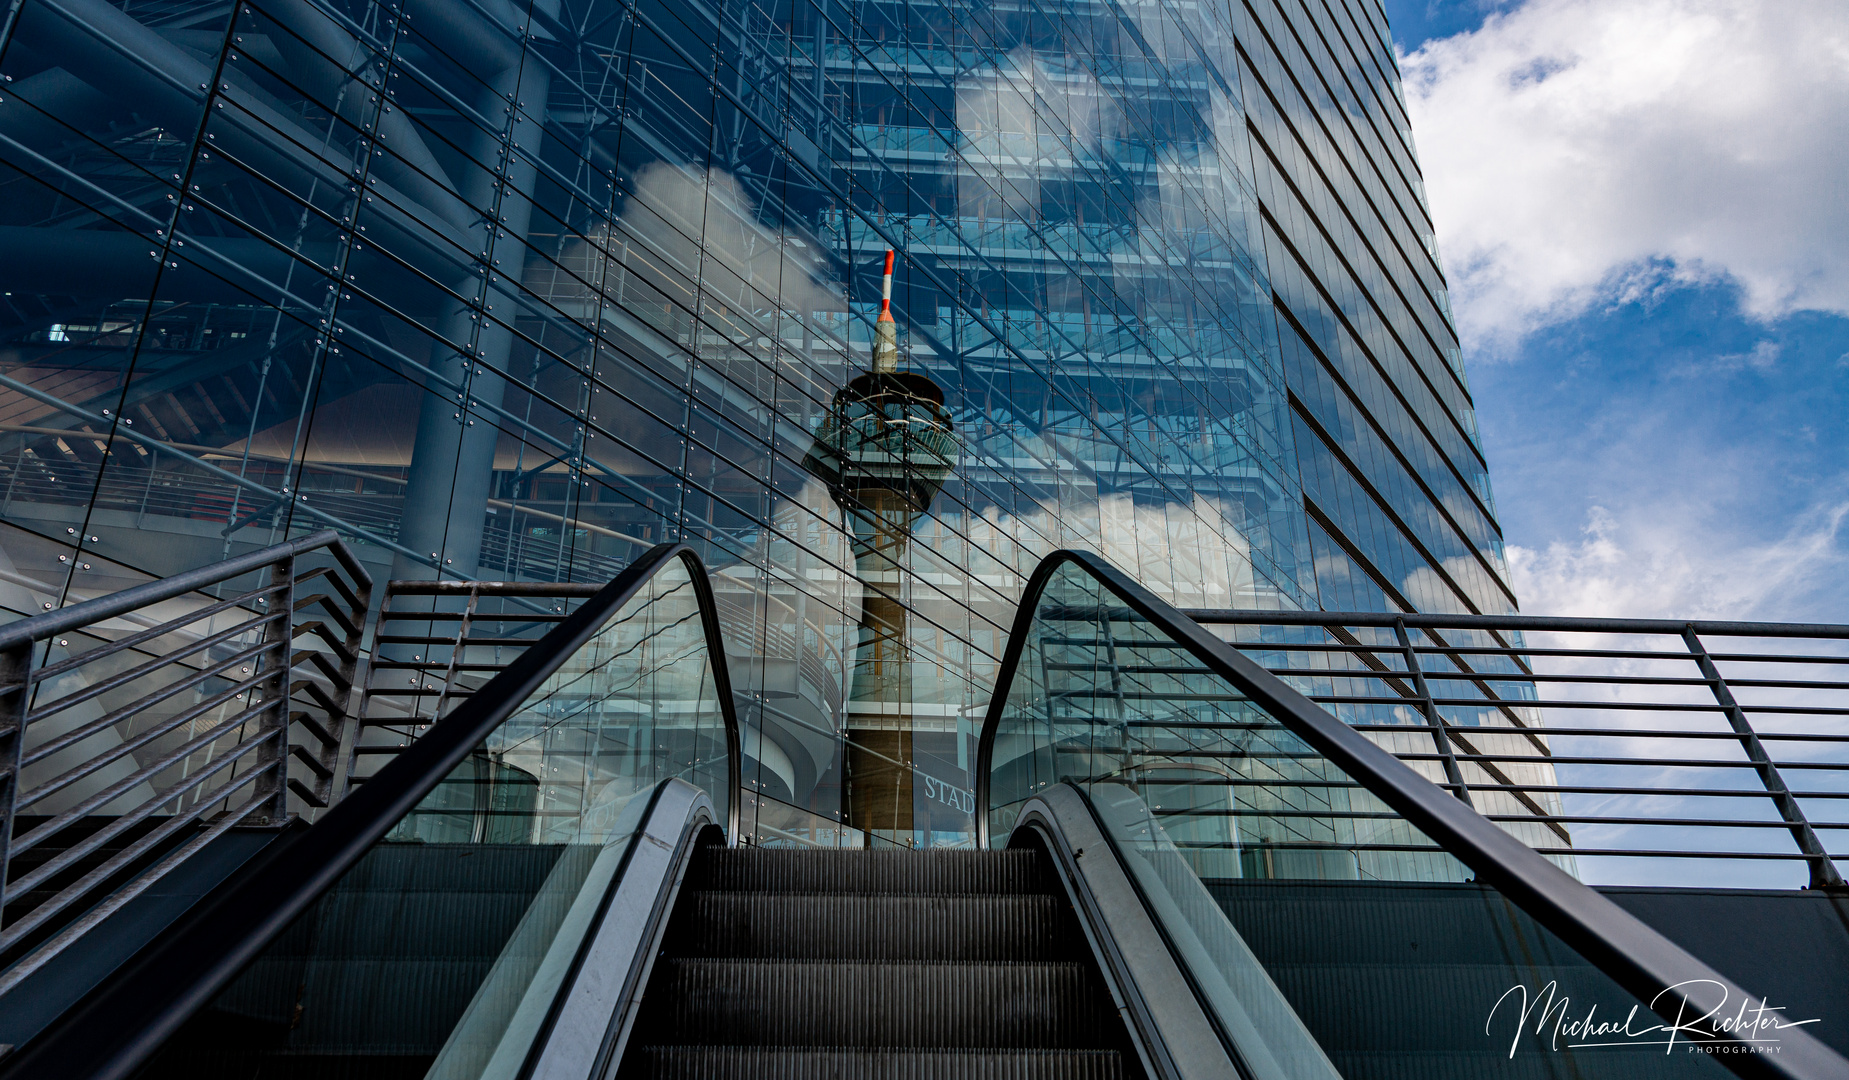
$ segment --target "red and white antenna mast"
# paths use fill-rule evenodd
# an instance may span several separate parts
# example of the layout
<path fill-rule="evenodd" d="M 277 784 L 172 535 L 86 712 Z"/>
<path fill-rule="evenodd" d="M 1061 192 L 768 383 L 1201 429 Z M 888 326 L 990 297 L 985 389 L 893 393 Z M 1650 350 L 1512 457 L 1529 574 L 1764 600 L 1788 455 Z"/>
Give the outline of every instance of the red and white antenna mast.
<path fill-rule="evenodd" d="M 892 278 L 895 252 L 889 249 L 886 253 L 883 274 L 881 308 L 876 325 L 876 336 L 873 355 L 872 372 L 876 374 L 884 374 L 896 372 L 898 364 L 898 354 L 896 338 L 896 324 L 891 313 Z"/>

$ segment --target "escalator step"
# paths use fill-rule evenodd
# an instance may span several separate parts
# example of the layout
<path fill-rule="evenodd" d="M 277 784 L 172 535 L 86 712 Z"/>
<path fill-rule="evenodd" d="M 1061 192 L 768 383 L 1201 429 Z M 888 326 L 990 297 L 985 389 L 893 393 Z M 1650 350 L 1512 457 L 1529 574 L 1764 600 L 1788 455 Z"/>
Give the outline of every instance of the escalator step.
<path fill-rule="evenodd" d="M 742 892 L 825 893 L 923 895 L 1026 894 L 1050 891 L 1031 850 L 854 851 L 744 848 L 708 848 L 697 859 L 684 886 L 691 889 Z"/>
<path fill-rule="evenodd" d="M 864 896 L 706 891 L 683 895 L 683 915 L 668 946 L 673 954 L 688 957 L 953 961 L 1046 961 L 1076 958 L 1086 944 L 1069 931 L 1060 902 L 1050 895 L 926 896 L 868 895 Z"/>
<path fill-rule="evenodd" d="M 1083 963 L 967 963 L 665 959 L 659 962 L 636 1029 L 664 1042 L 718 1045 L 891 1048 L 1110 1048 L 1121 1027 L 1110 1000 Z"/>
<path fill-rule="evenodd" d="M 849 1049 L 801 1049 L 731 1046 L 643 1046 L 635 1075 L 660 1080 L 729 1080 L 749 1077 L 764 1080 L 984 1080 L 1121 1080 L 1126 1075 L 1121 1055 L 1111 1050 L 876 1051 Z"/>

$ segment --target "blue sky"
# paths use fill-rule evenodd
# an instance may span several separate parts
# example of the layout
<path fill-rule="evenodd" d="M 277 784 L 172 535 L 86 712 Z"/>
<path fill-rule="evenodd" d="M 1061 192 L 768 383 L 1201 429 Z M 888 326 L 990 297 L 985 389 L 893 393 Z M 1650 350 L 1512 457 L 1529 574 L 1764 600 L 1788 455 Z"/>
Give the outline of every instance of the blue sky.
<path fill-rule="evenodd" d="M 1741 0 L 1387 0 L 1442 253 L 1446 261 L 1499 506 L 1524 610 L 1539 613 L 1849 621 L 1849 215 L 1839 194 L 1849 173 L 1849 5 L 1762 5 Z"/>

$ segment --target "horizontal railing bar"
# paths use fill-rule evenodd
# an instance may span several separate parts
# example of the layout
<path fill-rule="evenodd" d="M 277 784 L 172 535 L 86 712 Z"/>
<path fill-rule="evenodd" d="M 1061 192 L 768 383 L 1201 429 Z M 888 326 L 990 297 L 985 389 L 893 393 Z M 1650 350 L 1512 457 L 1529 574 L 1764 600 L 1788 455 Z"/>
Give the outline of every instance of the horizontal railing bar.
<path fill-rule="evenodd" d="M 165 701 L 211 679 L 224 677 L 224 669 L 245 660 L 276 649 L 276 643 L 263 642 L 235 655 L 216 668 L 197 670 L 186 678 L 172 683 L 34 748 L 22 761 L 22 767 L 33 764 Z M 272 673 L 260 673 L 256 678 L 266 677 Z"/>
<path fill-rule="evenodd" d="M 1609 676 L 1535 673 L 1462 672 L 1443 670 L 1422 671 L 1428 682 L 1519 683 L 1583 683 L 1625 685 L 1704 686 L 1712 684 L 1699 676 Z M 1410 672 L 1394 670 L 1357 669 L 1311 670 L 1280 668 L 1266 668 L 1273 674 L 1285 679 L 1346 678 L 1384 680 L 1411 676 Z M 1527 703 L 1522 698 L 1484 698 L 1485 701 L 1519 705 Z M 1208 675 L 1204 669 L 1192 669 Z M 1806 684 L 1793 683 L 1799 688 Z"/>
<path fill-rule="evenodd" d="M 538 637 L 480 637 L 472 636 L 462 642 L 463 647 L 526 647 L 538 642 Z M 453 636 L 380 635 L 375 640 L 380 645 L 406 644 L 454 645 L 458 640 Z"/>
<path fill-rule="evenodd" d="M 1482 815 L 1493 821 L 1515 823 L 1546 823 L 1716 828 L 1767 828 L 1783 831 L 1789 828 L 1788 823 L 1778 819 L 1766 820 L 1692 818 L 1656 818 L 1594 815 L 1487 813 Z M 1273 818 L 1349 820 L 1380 820 L 1403 821 L 1402 817 L 1391 810 L 1369 811 L 1253 807 L 1211 808 L 1199 807 L 1171 809 L 1152 807 L 1159 815 L 1180 817 L 1269 819 Z M 1849 822 L 1837 824 L 1822 824 L 1815 827 L 1849 830 Z"/>
<path fill-rule="evenodd" d="M 370 593 L 374 583 L 370 573 L 344 542 L 336 539 L 327 546 L 354 584 L 358 585 L 362 592 Z M 354 603 L 355 608 L 362 607 L 356 596 Z M 329 533 L 333 530 L 322 530 Z"/>
<path fill-rule="evenodd" d="M 1653 788 L 1597 786 L 1590 785 L 1490 784 L 1473 783 L 1468 786 L 1474 791 L 1547 792 L 1554 793 L 1603 794 L 1623 796 L 1661 796 L 1768 799 L 1769 795 L 1763 787 L 1755 789 Z M 1838 799 L 1849 798 L 1849 791 L 1836 792 L 1818 791 L 1790 791 L 1790 795 L 1795 798 Z"/>
<path fill-rule="evenodd" d="M 198 836 L 182 845 L 144 873 L 100 902 L 73 923 L 0 975 L 0 995 L 8 992 L 103 920 L 142 893 L 194 854 L 245 820 L 264 805 L 263 800 L 253 800 L 215 822 Z M 236 791 L 262 775 L 264 771 L 254 771 L 226 786 L 226 791 Z M 0 949 L 7 944 L 0 939 Z"/>
<path fill-rule="evenodd" d="M 1617 758 L 1606 756 L 1578 755 L 1549 755 L 1541 757 L 1479 753 L 1458 753 L 1456 759 L 1462 761 L 1544 764 L 1549 766 L 1564 765 L 1616 766 L 1654 769 L 1671 768 L 1738 768 L 1759 769 L 1762 764 L 1743 758 L 1738 760 L 1673 758 Z M 1849 771 L 1849 763 L 1802 763 L 1770 762 L 1778 767 L 1815 768 Z M 1404 758 L 1412 755 L 1396 755 Z"/>
<path fill-rule="evenodd" d="M 1771 663 L 1822 664 L 1840 664 L 1849 665 L 1849 656 L 1825 655 L 1735 653 L 1711 653 L 1709 659 L 1719 662 L 1756 663 L 1761 662 Z"/>
<path fill-rule="evenodd" d="M 274 620 L 276 616 L 266 616 L 260 620 L 242 624 L 200 641 L 169 657 L 157 657 L 127 671 L 31 710 L 28 715 L 28 726 L 37 724 L 52 716 L 170 666 L 181 666 L 171 662 L 261 627 Z M 205 678 L 220 674 L 226 668 L 275 646 L 261 642 L 210 666 L 189 669 L 193 673 L 180 682 L 163 687 L 129 704 L 110 711 L 113 723 L 133 712 L 146 708 L 173 695 L 167 692 L 175 686 L 191 686 Z M 28 756 L 27 763 L 43 758 L 42 746 Z"/>
<path fill-rule="evenodd" d="M 1444 849 L 1434 845 L 1297 841 L 1254 843 L 1174 840 L 1176 847 L 1185 850 L 1299 850 L 1349 852 L 1429 852 L 1445 854 Z M 1537 854 L 1584 857 L 1629 857 L 1778 860 L 1789 861 L 1809 861 L 1811 857 L 1798 852 L 1715 852 L 1668 849 L 1589 849 L 1569 847 L 1533 847 Z"/>
<path fill-rule="evenodd" d="M 1690 662 L 1697 660 L 1693 653 L 1620 650 L 1441 647 L 1416 646 L 1414 653 L 1432 657 L 1469 656 L 1505 657 L 1514 660 L 1531 660 L 1537 657 L 1572 659 L 1603 659 Z M 1403 662 L 1403 651 L 1387 645 L 1289 645 L 1265 643 L 1228 642 L 1243 652 L 1260 654 L 1270 651 L 1306 652 L 1330 656 L 1363 654 L 1376 655 L 1385 662 Z M 1849 656 L 1729 653 L 1709 656 L 1715 662 L 1848 665 Z M 1361 669 L 1285 666 L 1267 667 L 1273 674 L 1298 676 L 1343 674 L 1374 677 L 1411 673 L 1403 667 L 1365 668 Z M 1461 671 L 1443 669 L 1426 674 L 1448 674 L 1451 678 L 1509 681 L 1546 677 L 1544 673 L 1532 672 L 1525 668 L 1514 672 L 1480 669 Z M 1841 683 L 1822 683 L 1826 688 L 1845 685 Z M 1135 646 L 1119 644 L 1119 648 L 1134 650 Z"/>
<path fill-rule="evenodd" d="M 1422 655 L 1501 656 L 1516 659 L 1540 657 L 1693 661 L 1696 657 L 1677 639 L 1674 649 L 1650 650 L 1607 648 L 1533 647 L 1458 645 L 1414 645 L 1414 652 Z"/>
<path fill-rule="evenodd" d="M 1653 797 L 1659 796 L 1768 799 L 1765 789 L 1739 789 L 1599 786 L 1528 783 L 1469 783 L 1464 786 L 1472 791 L 1501 791 L 1513 793 L 1561 793 Z M 1210 786 L 1219 788 L 1264 787 L 1295 789 L 1339 789 L 1367 791 L 1364 786 L 1350 779 L 1327 779 L 1287 777 L 1244 777 L 1219 775 L 1205 778 L 1163 778 L 1146 782 L 1175 787 Z M 1161 752 L 1166 757 L 1221 759 L 1234 758 L 1239 755 L 1179 749 Z M 1849 799 L 1849 792 L 1792 791 L 1793 798 Z M 1435 786 L 1448 790 L 1457 786 L 1441 780 L 1428 780 Z M 1110 754 L 1112 748 L 1099 748 L 1095 753 Z"/>
<path fill-rule="evenodd" d="M 432 581 L 408 579 L 394 579 L 388 585 L 389 590 L 396 595 L 420 595 L 465 596 L 473 592 L 483 596 L 505 595 L 526 597 L 539 596 L 552 596 L 564 598 L 587 598 L 595 595 L 603 586 L 579 583 L 513 582 L 485 581 Z"/>
<path fill-rule="evenodd" d="M 1479 754 L 1457 754 L 1452 759 L 1441 753 L 1389 750 L 1403 761 L 1444 761 L 1449 759 L 1522 765 L 1566 765 L 1649 769 L 1722 767 L 1729 768 L 1759 768 L 1761 763 L 1745 760 L 1739 761 L 1716 759 L 1654 759 L 1583 756 L 1564 757 Z M 1849 763 L 1805 761 L 1771 761 L 1775 767 L 1822 772 L 1849 772 Z M 1278 759 L 1291 760 L 1294 756 L 1287 753 L 1246 755 L 1259 760 Z M 1152 751 L 1147 753 L 1191 753 L 1187 751 Z"/>
<path fill-rule="evenodd" d="M 363 612 L 367 605 L 346 581 L 330 567 L 316 567 L 297 575 L 294 580 L 295 589 L 300 592 L 302 587 L 315 580 L 325 579 L 334 589 L 340 593 L 349 610 Z"/>
<path fill-rule="evenodd" d="M 1568 855 L 1587 857 L 1642 857 L 1665 858 L 1774 860 L 1810 862 L 1815 857 L 1799 852 L 1756 852 L 1665 849 L 1632 849 L 1612 848 L 1536 847 L 1541 854 Z M 1844 856 L 1831 856 L 1832 860 Z"/>
<path fill-rule="evenodd" d="M 298 596 L 291 609 L 292 617 L 312 608 L 319 607 L 327 618 L 332 618 L 347 635 L 359 634 L 361 628 L 354 620 L 354 613 L 340 607 L 329 593 L 316 593 L 305 596 Z M 364 617 L 363 611 L 358 613 L 362 621 Z"/>
<path fill-rule="evenodd" d="M 1330 841 L 1269 841 L 1261 842 L 1189 840 L 1170 838 L 1178 849 L 1201 851 L 1225 850 L 1274 851 L 1290 850 L 1298 851 L 1361 852 L 1429 852 L 1448 856 L 1448 851 L 1434 844 L 1349 843 Z"/>
<path fill-rule="evenodd" d="M 1615 738 L 1710 739 L 1738 741 L 1741 733 L 1725 729 L 1701 730 L 1602 728 L 1560 728 L 1550 725 L 1522 728 L 1507 728 L 1457 723 L 1447 725 L 1444 730 L 1453 734 L 1508 735 L 1526 738 L 1535 735 L 1575 739 L 1611 737 Z M 1830 734 L 1757 731 L 1760 740 L 1814 741 L 1827 742 L 1849 741 L 1849 734 Z M 1393 732 L 1431 732 L 1433 727 L 1423 724 L 1351 723 L 1354 730 Z M 1275 724 L 1259 723 L 1245 724 L 1228 723 L 1211 725 L 1233 729 L 1275 729 Z"/>
<path fill-rule="evenodd" d="M 113 618 L 227 580 L 286 561 L 308 551 L 339 544 L 336 531 L 325 528 L 298 539 L 127 589 L 122 591 L 0 626 L 0 652 Z"/>
<path fill-rule="evenodd" d="M 9 890 L 18 893 L 28 892 L 63 869 L 99 848 L 134 825 L 154 815 L 156 810 L 186 796 L 244 757 L 250 748 L 260 744 L 264 739 L 258 738 L 242 744 L 201 768 L 199 772 L 103 828 L 10 884 Z M 256 769 L 237 783 L 213 792 L 211 798 L 173 816 L 175 822 L 198 820 L 203 815 L 204 808 L 220 801 L 228 794 L 269 769 Z M 144 842 L 145 838 L 123 850 L 148 850 L 153 844 Z M 60 897 L 96 875 L 93 873 L 60 891 Z"/>
<path fill-rule="evenodd" d="M 101 755 L 22 795 L 16 803 L 16 813 L 95 771 L 99 767 L 149 743 L 234 697 L 239 688 L 233 687 L 121 744 L 105 755 Z M 190 753 L 199 743 L 196 739 L 184 745 L 185 749 L 171 752 L 100 792 L 89 797 L 51 820 L 56 821 L 84 816 L 136 786 Z M 228 721 L 209 730 L 220 734 L 249 717 L 274 706 L 275 702 L 265 701 L 238 714 L 236 721 Z M 13 840 L 13 851 L 20 851 L 38 842 L 45 825 Z M 269 675 L 263 674 L 242 685 L 247 687 L 268 679 Z"/>
<path fill-rule="evenodd" d="M 1365 732 L 1427 734 L 1440 730 L 1453 737 L 1476 737 L 1499 736 L 1528 740 L 1536 736 L 1567 739 L 1619 738 L 1675 740 L 1680 739 L 1718 740 L 1738 743 L 1744 736 L 1732 730 L 1700 730 L 1601 728 L 1507 727 L 1448 722 L 1440 729 L 1428 724 L 1357 723 L 1348 725 L 1355 730 Z M 1088 717 L 1056 718 L 1054 725 L 1119 727 L 1132 730 L 1283 732 L 1275 723 L 1268 721 L 1201 721 L 1162 719 L 1142 719 L 1111 721 Z M 1794 732 L 1756 732 L 1761 741 L 1837 743 L 1849 741 L 1849 734 Z"/>
<path fill-rule="evenodd" d="M 1785 680 L 1730 676 L 1725 676 L 1725 682 L 1732 687 L 1750 687 L 1780 689 L 1826 690 L 1849 691 L 1849 682 L 1839 682 L 1808 680 Z"/>
<path fill-rule="evenodd" d="M 74 655 L 56 664 L 46 666 L 35 671 L 32 677 L 35 683 L 48 681 L 100 659 L 133 649 L 147 641 L 178 632 L 185 627 L 264 594 L 279 591 L 285 586 L 265 586 L 176 618 L 115 641 L 104 640 L 96 647 Z M 285 614 L 280 612 L 262 612 L 251 610 L 246 620 L 237 624 L 238 630 L 261 625 Z M 189 647 L 186 651 L 168 655 L 187 656 L 197 650 Z M 45 715 L 44 710 L 34 709 L 34 715 Z"/>
<path fill-rule="evenodd" d="M 1553 709 L 1717 713 L 1724 714 L 1728 708 L 1712 701 L 1683 703 L 1640 702 L 1557 699 L 1535 700 L 1464 698 L 1433 698 L 1434 705 L 1464 708 Z M 1849 706 L 1839 707 L 1737 703 L 1735 707 L 1745 712 L 1775 715 L 1849 716 Z M 1321 704 L 1377 705 L 1402 705 L 1414 700 L 1398 697 L 1359 695 L 1304 694 L 1311 700 Z M 1127 700 L 1157 699 L 1164 696 L 1159 693 L 1115 694 L 1102 688 L 1087 692 L 1071 691 L 1065 696 L 1110 698 L 1121 697 Z M 1244 702 L 1244 698 L 1197 694 L 1188 696 L 1187 700 L 1218 700 Z M 1529 729 L 1539 734 L 1547 731 L 1546 726 Z M 1461 728 L 1475 725 L 1459 724 Z"/>
<path fill-rule="evenodd" d="M 1778 819 L 1762 820 L 1740 819 L 1673 818 L 1583 815 L 1551 815 L 1527 817 L 1517 814 L 1486 814 L 1491 820 L 1517 822 L 1532 820 L 1547 820 L 1570 824 L 1592 824 L 1689 828 L 1766 828 L 1784 831 L 1789 830 L 1789 823 Z M 1811 822 L 1815 829 L 1849 829 L 1849 823 L 1825 823 Z"/>
<path fill-rule="evenodd" d="M 1666 620 L 1505 615 L 1444 615 L 1424 613 L 1310 612 L 1222 609 L 1182 609 L 1182 613 L 1197 622 L 1208 624 L 1240 623 L 1258 625 L 1392 628 L 1398 622 L 1410 629 L 1515 630 L 1635 634 L 1680 635 L 1690 629 L 1705 637 L 1765 637 L 1849 640 L 1849 625 L 1742 622 L 1699 620 Z"/>
<path fill-rule="evenodd" d="M 438 674 L 452 669 L 452 664 L 448 661 L 378 661 L 373 664 L 374 671 L 422 671 Z M 461 671 L 500 670 L 505 664 L 479 663 L 458 663 L 453 665 L 454 670 Z"/>
<path fill-rule="evenodd" d="M 1458 707 L 1484 707 L 1505 706 L 1514 708 L 1551 709 L 1608 709 L 1638 711 L 1671 711 L 1725 713 L 1725 708 L 1712 700 L 1686 703 L 1604 701 L 1578 701 L 1569 699 L 1517 700 L 1441 697 L 1432 697 L 1434 705 Z M 1304 695 L 1319 703 L 1326 701 L 1343 704 L 1404 704 L 1406 699 L 1353 695 Z"/>

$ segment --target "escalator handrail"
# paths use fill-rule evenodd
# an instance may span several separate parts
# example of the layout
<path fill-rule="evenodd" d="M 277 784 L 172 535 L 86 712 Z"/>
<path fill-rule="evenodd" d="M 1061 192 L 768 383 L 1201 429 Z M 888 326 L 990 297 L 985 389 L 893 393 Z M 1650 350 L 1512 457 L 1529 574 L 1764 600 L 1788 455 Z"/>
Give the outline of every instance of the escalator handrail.
<path fill-rule="evenodd" d="M 1708 983 L 1710 997 L 1745 1003 L 1749 1017 L 1760 1000 L 1592 888 L 1573 877 L 1297 691 L 1094 553 L 1063 549 L 1048 555 L 1031 575 L 1012 626 L 978 742 L 976 781 L 978 847 L 989 847 L 990 776 L 997 732 L 1042 594 L 1062 566 L 1076 565 L 1132 610 L 1277 719 L 1288 730 L 1377 797 L 1622 987 L 1672 1022 L 1687 1021 L 1666 989 L 1698 980 Z M 1737 1031 L 1721 1036 L 1749 1052 L 1716 1055 L 1739 1076 L 1818 1080 L 1849 1076 L 1849 1061 L 1799 1027 L 1780 1030 L 1778 1054 L 1753 1053 Z"/>
<path fill-rule="evenodd" d="M 1192 971 L 1129 866 L 1128 861 L 1081 786 L 1067 783 L 1040 790 L 1027 800 L 1008 840 L 1015 847 L 1024 833 L 1037 833 L 1052 869 L 1065 888 L 1134 1041 L 1151 1080 L 1186 1080 L 1208 1076 L 1253 1080 L 1239 1044 L 1224 1031 Z"/>
<path fill-rule="evenodd" d="M 215 890 L 38 1038 L 0 1062 L 0 1078 L 65 1076 L 107 1080 L 130 1077 L 196 1012 L 211 1002 L 253 959 L 427 795 L 659 572 L 678 559 L 686 567 L 694 588 L 726 733 L 728 755 L 727 836 L 736 842 L 740 801 L 740 738 L 715 601 L 705 567 L 690 545 L 673 543 L 654 546 L 402 752 L 308 828 L 296 827 L 261 857 L 261 864 Z"/>

